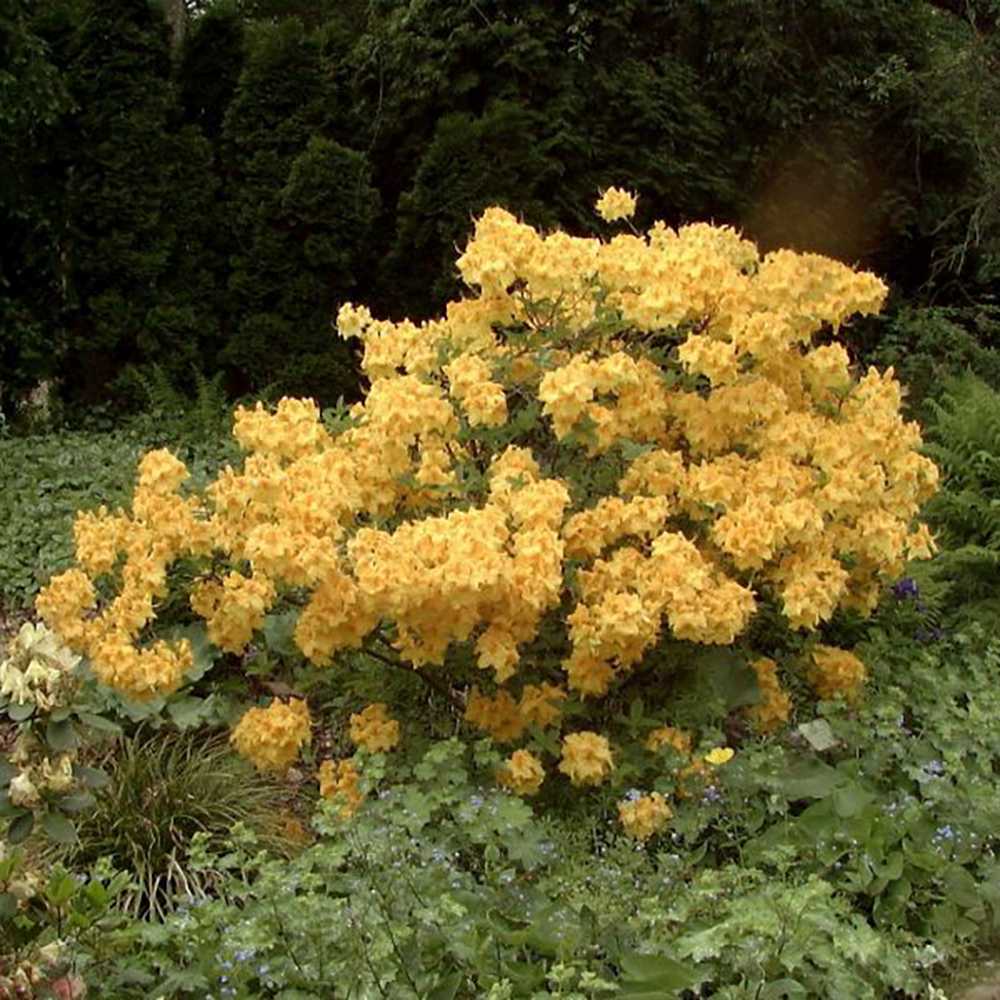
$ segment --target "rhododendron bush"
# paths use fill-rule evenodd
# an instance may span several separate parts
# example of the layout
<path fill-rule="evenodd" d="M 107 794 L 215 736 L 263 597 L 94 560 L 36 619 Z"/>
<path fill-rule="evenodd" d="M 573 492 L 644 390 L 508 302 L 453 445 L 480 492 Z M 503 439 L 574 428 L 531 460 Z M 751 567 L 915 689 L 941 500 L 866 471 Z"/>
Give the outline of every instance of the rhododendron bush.
<path fill-rule="evenodd" d="M 855 374 L 835 334 L 850 316 L 877 312 L 887 292 L 880 279 L 819 256 L 780 251 L 764 255 L 730 228 L 699 224 L 596 239 L 540 233 L 499 207 L 484 212 L 457 266 L 472 293 L 425 323 L 379 321 L 362 306 L 344 305 L 336 319 L 341 335 L 360 340 L 370 391 L 337 423 L 325 422 L 312 400 L 292 399 L 236 412 L 235 435 L 247 454 L 242 469 L 225 469 L 203 494 L 183 489 L 188 470 L 164 450 L 143 457 L 130 512 L 80 514 L 74 529 L 78 566 L 52 580 L 38 598 L 38 610 L 105 682 L 139 699 L 178 688 L 193 663 L 188 642 L 156 638 L 156 611 L 171 591 L 171 567 L 192 559 L 200 574 L 185 596 L 218 650 L 241 654 L 275 608 L 299 607 L 293 642 L 316 669 L 335 669 L 349 649 L 375 649 L 461 693 L 468 732 L 488 735 L 511 752 L 497 778 L 516 793 L 535 795 L 546 779 L 596 786 L 615 773 L 617 746 L 599 706 L 639 670 L 647 672 L 644 691 L 662 692 L 659 729 L 639 749 L 648 755 L 670 746 L 697 775 L 729 758 L 694 755 L 688 735 L 670 728 L 671 649 L 739 645 L 758 609 L 772 608 L 805 639 L 840 608 L 867 613 L 910 558 L 929 556 L 934 543 L 915 515 L 936 486 L 937 469 L 919 453 L 920 429 L 900 416 L 901 390 L 891 371 Z M 306 705 L 276 701 L 248 712 L 235 731 L 237 747 L 264 767 L 286 767 L 310 737 Z M 807 641 L 801 675 L 823 698 L 856 694 L 866 672 L 854 654 Z M 787 720 L 791 706 L 774 660 L 746 649 L 761 692 L 750 718 L 767 732 Z M 402 736 L 389 706 L 379 703 L 351 720 L 352 740 L 373 751 L 395 747 Z M 656 794 L 621 806 L 641 840 L 659 828 L 671 811 Z M 354 768 L 327 762 L 322 781 L 360 802 Z M 631 216 L 635 197 L 612 188 L 597 205 L 606 222 Z"/>

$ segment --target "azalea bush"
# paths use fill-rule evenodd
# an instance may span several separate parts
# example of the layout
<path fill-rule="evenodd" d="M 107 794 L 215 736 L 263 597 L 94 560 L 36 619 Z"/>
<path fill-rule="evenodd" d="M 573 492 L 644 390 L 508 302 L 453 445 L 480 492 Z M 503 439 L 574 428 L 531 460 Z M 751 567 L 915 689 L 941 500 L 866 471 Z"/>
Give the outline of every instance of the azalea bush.
<path fill-rule="evenodd" d="M 900 416 L 901 390 L 891 371 L 856 373 L 836 333 L 850 317 L 879 310 L 887 288 L 878 278 L 816 255 L 779 251 L 764 255 L 730 228 L 700 224 L 595 238 L 538 232 L 497 207 L 483 213 L 457 266 L 471 292 L 428 323 L 378 321 L 364 306 L 343 305 L 336 320 L 342 336 L 360 341 L 369 390 L 363 402 L 323 413 L 311 399 L 282 399 L 275 408 L 237 409 L 233 434 L 247 454 L 240 468 L 226 467 L 204 491 L 185 486 L 189 469 L 165 449 L 144 456 L 129 510 L 83 512 L 74 523 L 77 566 L 53 578 L 36 600 L 39 613 L 106 683 L 139 700 L 179 689 L 195 671 L 199 628 L 225 664 L 243 666 L 278 617 L 289 626 L 288 671 L 413 670 L 448 697 L 471 739 L 487 735 L 506 750 L 495 775 L 512 793 L 544 796 L 551 786 L 634 788 L 619 812 L 627 830 L 645 840 L 669 821 L 668 797 L 692 795 L 731 757 L 720 722 L 735 709 L 764 732 L 782 726 L 793 710 L 792 691 L 811 689 L 819 699 L 858 698 L 867 669 L 850 650 L 819 643 L 817 629 L 843 611 L 869 613 L 910 559 L 930 556 L 934 541 L 915 515 L 936 487 L 937 469 L 920 451 L 920 429 Z M 313 738 L 308 699 L 272 679 L 282 697 L 260 695 L 234 728 L 236 748 L 264 770 L 286 770 Z M 376 752 L 421 739 L 419 719 L 396 719 L 388 695 L 353 714 L 348 743 Z M 364 799 L 351 758 L 321 764 L 322 788 L 350 814 Z M 635 196 L 612 188 L 597 203 L 606 224 L 630 218 Z M 717 710 L 700 731 L 681 726 L 685 705 Z"/>

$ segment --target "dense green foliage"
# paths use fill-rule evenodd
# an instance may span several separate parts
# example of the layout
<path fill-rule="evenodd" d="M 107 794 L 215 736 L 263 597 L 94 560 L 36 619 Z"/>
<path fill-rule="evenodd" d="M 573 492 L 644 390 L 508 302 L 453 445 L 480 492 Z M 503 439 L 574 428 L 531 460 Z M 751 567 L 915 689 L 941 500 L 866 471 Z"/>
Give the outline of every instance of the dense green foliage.
<path fill-rule="evenodd" d="M 499 202 L 535 224 L 587 231 L 597 189 L 621 183 L 640 192 L 639 224 L 709 219 L 737 224 L 761 244 L 819 251 L 876 269 L 893 283 L 893 309 L 841 331 L 855 361 L 896 368 L 943 479 L 926 513 L 943 551 L 895 585 L 870 621 L 842 614 L 824 629 L 824 641 L 855 648 L 871 674 L 859 703 L 806 699 L 807 678 L 783 665 L 782 682 L 797 706 L 787 727 L 762 738 L 746 717 L 756 687 L 723 663 L 693 662 L 677 674 L 677 724 L 736 754 L 692 795 L 672 798 L 669 827 L 641 846 L 620 834 L 617 793 L 601 787 L 572 798 L 546 786 L 539 808 L 497 788 L 498 748 L 452 741 L 464 707 L 432 677 L 359 652 L 352 671 L 297 671 L 291 614 L 276 608 L 246 656 L 215 655 L 194 629 L 195 663 L 179 692 L 147 703 L 128 702 L 97 684 L 84 663 L 74 706 L 34 718 L 46 754 L 78 748 L 92 781 L 40 815 L 11 806 L 11 766 L 0 764 L 0 991 L 20 961 L 40 969 L 34 996 L 73 996 L 74 983 L 115 998 L 418 997 L 487 1000 L 936 996 L 953 962 L 1000 935 L 1000 653 L 995 636 L 1000 606 L 1000 33 L 994 0 L 699 0 L 553 3 L 522 0 L 190 0 L 183 44 L 172 49 L 163 3 L 137 0 L 8 0 L 0 11 L 0 603 L 0 614 L 26 608 L 40 583 L 71 562 L 73 513 L 127 502 L 142 451 L 168 445 L 190 466 L 199 485 L 238 454 L 227 434 L 235 394 L 313 393 L 325 404 L 359 391 L 351 355 L 330 328 L 338 303 L 356 297 L 389 317 L 431 315 L 457 287 L 453 253 L 484 206 Z M 354 751 L 343 720 L 366 704 L 385 699 L 427 725 L 390 755 L 358 754 L 366 803 L 346 825 L 297 770 L 283 787 L 253 776 L 219 739 L 246 689 L 263 700 L 292 693 L 308 698 L 316 723 L 305 767 Z M 608 708 L 628 727 L 647 728 L 641 683 Z M 752 632 L 784 664 L 796 646 L 761 613 Z M 12 692 L 3 693 L 3 726 L 31 725 Z M 59 381 L 50 403 L 23 404 L 40 379 Z M 276 663 L 290 667 L 288 684 L 269 684 Z M 187 608 L 162 607 L 164 622 L 179 622 Z M 12 852 L 12 821 L 28 852 Z"/>
<path fill-rule="evenodd" d="M 237 998 L 359 996 L 546 998 L 677 996 L 758 997 L 923 996 L 946 975 L 945 957 L 995 928 L 1000 917 L 996 839 L 1000 649 L 979 630 L 931 646 L 906 636 L 901 607 L 891 598 L 863 649 L 874 674 L 867 701 L 857 712 L 833 702 L 777 739 L 748 741 L 705 794 L 679 805 L 670 831 L 641 851 L 616 833 L 616 819 L 599 790 L 558 817 L 539 820 L 528 805 L 491 787 L 489 777 L 497 752 L 484 742 L 471 753 L 457 741 L 442 741 L 407 765 L 379 755 L 365 758 L 364 773 L 372 798 L 354 822 L 345 827 L 325 805 L 315 820 L 318 840 L 290 859 L 260 853 L 261 843 L 237 828 L 222 851 L 197 836 L 182 862 L 194 879 L 210 876 L 217 890 L 209 899 L 196 894 L 165 920 L 123 923 L 107 908 L 77 922 L 63 966 L 89 979 L 99 968 L 114 996 L 202 997 L 220 988 Z"/>
<path fill-rule="evenodd" d="M 321 0 L 219 0 L 188 3 L 189 21 L 181 47 L 171 52 L 164 4 L 143 0 L 17 0 L 0 29 L 14 72 L 0 75 L 0 177 L 0 218 L 8 246 L 0 270 L 0 404 L 8 417 L 38 378 L 57 376 L 72 402 L 93 400 L 116 378 L 121 404 L 136 405 L 132 368 L 160 364 L 180 389 L 192 389 L 192 365 L 208 375 L 224 371 L 227 389 L 317 394 L 326 402 L 358 392 L 350 356 L 328 328 L 336 306 L 359 290 L 385 316 L 428 316 L 455 290 L 454 249 L 469 233 L 471 218 L 489 203 L 502 203 L 535 224 L 579 230 L 599 187 L 626 182 L 641 192 L 639 223 L 710 218 L 739 225 L 763 247 L 792 246 L 855 260 L 890 277 L 908 311 L 882 332 L 908 343 L 951 316 L 919 317 L 928 295 L 946 307 L 990 302 L 997 275 L 1000 93 L 994 13 L 988 4 L 839 0 L 803 5 L 780 0 L 565 5 L 507 0 L 326 3 Z M 985 342 L 977 323 L 961 323 L 969 334 L 966 355 Z"/>

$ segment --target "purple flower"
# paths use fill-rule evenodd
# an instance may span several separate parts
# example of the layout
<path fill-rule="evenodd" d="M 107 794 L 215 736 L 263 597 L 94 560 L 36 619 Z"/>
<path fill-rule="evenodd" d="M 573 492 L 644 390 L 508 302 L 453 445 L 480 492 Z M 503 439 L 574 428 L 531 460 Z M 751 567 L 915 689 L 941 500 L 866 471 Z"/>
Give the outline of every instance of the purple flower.
<path fill-rule="evenodd" d="M 903 600 L 911 598 L 915 598 L 919 596 L 919 589 L 915 580 L 910 577 L 904 577 L 896 582 L 892 588 L 893 593 L 897 600 Z"/>

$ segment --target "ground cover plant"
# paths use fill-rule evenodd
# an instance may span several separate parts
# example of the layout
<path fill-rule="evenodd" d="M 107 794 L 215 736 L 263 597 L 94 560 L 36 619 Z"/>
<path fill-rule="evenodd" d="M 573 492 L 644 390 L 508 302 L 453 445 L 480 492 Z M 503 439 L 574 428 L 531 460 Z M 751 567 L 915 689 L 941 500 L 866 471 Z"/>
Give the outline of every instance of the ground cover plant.
<path fill-rule="evenodd" d="M 824 257 L 758 251 L 729 228 L 656 226 L 600 240 L 539 233 L 502 210 L 487 211 L 458 264 L 472 292 L 426 324 L 380 322 L 359 305 L 340 310 L 340 332 L 360 338 L 370 389 L 363 403 L 322 412 L 307 399 L 237 409 L 234 432 L 244 454 L 219 472 L 156 447 L 139 460 L 136 487 L 119 510 L 83 510 L 72 527 L 76 565 L 53 576 L 36 603 L 49 628 L 26 633 L 3 666 L 7 717 L 36 742 L 2 774 L 8 843 L 0 872 L 0 917 L 17 962 L 0 974 L 43 997 L 100 983 L 110 997 L 349 997 L 938 997 L 948 963 L 994 934 L 1000 905 L 996 862 L 997 644 L 988 614 L 960 615 L 933 574 L 933 538 L 918 516 L 939 478 L 891 372 L 857 370 L 838 340 L 839 326 L 882 305 L 884 284 Z M 87 830 L 144 798 L 151 769 L 176 757 L 159 787 L 218 746 L 219 723 L 265 781 L 284 780 L 297 801 L 283 820 L 280 850 L 238 824 L 222 839 L 175 827 L 169 794 L 149 817 L 177 880 L 144 895 L 127 855 Z M 944 406 L 934 456 L 945 474 L 939 543 L 950 546 L 990 469 L 992 439 L 965 441 L 957 396 Z M 74 802 L 99 733 L 125 731 L 118 786 L 101 780 Z M 630 217 L 635 197 L 612 188 L 597 205 L 607 224 Z M 45 869 L 37 837 L 66 840 L 66 868 Z M 968 397 L 982 414 L 996 401 L 987 386 Z M 151 758 L 126 776 L 139 748 Z"/>

